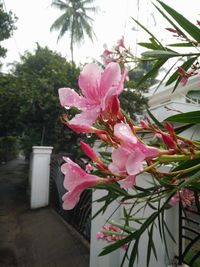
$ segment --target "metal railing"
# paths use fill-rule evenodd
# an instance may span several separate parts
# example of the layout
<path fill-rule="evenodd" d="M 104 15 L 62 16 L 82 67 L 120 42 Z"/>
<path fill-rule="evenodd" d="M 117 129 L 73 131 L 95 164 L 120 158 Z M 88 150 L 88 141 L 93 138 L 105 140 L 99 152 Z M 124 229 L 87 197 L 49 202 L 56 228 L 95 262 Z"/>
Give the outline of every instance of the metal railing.
<path fill-rule="evenodd" d="M 67 211 L 62 209 L 62 197 L 66 191 L 63 185 L 64 176 L 60 169 L 64 161 L 62 158 L 64 156 L 70 156 L 61 154 L 63 155 L 57 154 L 59 155 L 52 155 L 51 163 L 50 176 L 50 204 L 64 219 L 66 221 L 85 237 L 86 240 L 90 241 L 91 221 L 91 212 L 92 194 L 91 190 L 85 190 L 81 195 L 79 202 L 74 209 Z"/>
<path fill-rule="evenodd" d="M 196 200 L 194 205 L 193 205 L 189 208 L 184 208 L 181 204 L 180 202 L 179 206 L 179 264 L 180 266 L 183 262 L 184 263 L 191 267 L 200 267 L 200 205 L 199 196 L 196 192 L 195 194 L 195 198 Z"/>

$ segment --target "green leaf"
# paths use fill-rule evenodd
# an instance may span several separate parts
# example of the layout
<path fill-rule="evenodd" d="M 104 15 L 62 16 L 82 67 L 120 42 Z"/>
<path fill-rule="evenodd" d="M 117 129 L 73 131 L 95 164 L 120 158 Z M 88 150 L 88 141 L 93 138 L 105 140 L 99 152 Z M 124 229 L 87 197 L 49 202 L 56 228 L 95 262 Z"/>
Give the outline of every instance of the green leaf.
<path fill-rule="evenodd" d="M 186 160 L 187 161 L 182 162 L 176 167 L 171 170 L 172 172 L 186 169 L 194 166 L 200 163 L 200 155 L 198 158 Z"/>
<path fill-rule="evenodd" d="M 179 47 L 194 47 L 194 43 L 186 42 L 188 43 L 179 43 L 169 44 L 166 46 Z"/>
<path fill-rule="evenodd" d="M 178 33 L 179 31 L 179 35 L 180 34 L 187 39 L 187 37 L 184 33 L 171 19 L 157 6 L 153 4 L 156 8 L 161 14 L 173 27 Z"/>
<path fill-rule="evenodd" d="M 165 121 L 177 122 L 184 123 L 200 124 L 200 111 L 191 111 L 193 112 L 188 112 L 184 113 L 171 116 L 165 119 Z"/>
<path fill-rule="evenodd" d="M 150 111 L 151 110 L 147 109 L 147 112 L 150 117 L 153 121 L 160 129 L 164 129 L 163 125 L 160 123 Z"/>
<path fill-rule="evenodd" d="M 147 255 L 147 265 L 146 263 L 147 267 L 149 266 L 151 256 L 152 244 L 153 238 L 152 240 L 153 230 L 153 223 L 149 232 L 148 230 L 148 240 L 149 238 L 148 242 Z"/>
<path fill-rule="evenodd" d="M 149 49 L 156 50 L 157 48 L 154 44 L 150 43 L 141 42 L 137 43 L 137 44 L 141 46 Z"/>
<path fill-rule="evenodd" d="M 181 126 L 173 128 L 175 129 L 175 133 L 178 134 L 179 134 L 184 131 L 188 129 L 194 125 L 195 124 L 188 124 Z"/>
<path fill-rule="evenodd" d="M 180 66 L 186 71 L 190 68 L 192 64 L 196 61 L 197 57 L 193 57 L 189 59 Z M 170 85 L 172 83 L 179 77 L 181 76 L 179 74 L 177 69 L 170 77 L 166 83 L 166 86 Z"/>
<path fill-rule="evenodd" d="M 172 8 L 159 0 L 157 0 L 160 4 L 168 13 L 183 29 L 199 43 L 200 41 L 200 29 L 195 25 L 188 20 L 182 15 Z"/>
<path fill-rule="evenodd" d="M 139 239 L 137 239 L 134 244 L 131 254 L 128 267 L 130 267 L 134 266 L 134 265 L 136 258 L 137 256 L 138 258 L 138 253 Z"/>
<path fill-rule="evenodd" d="M 182 55 L 176 52 L 163 50 L 155 50 L 153 51 L 147 51 L 142 53 L 141 55 L 144 57 L 159 59 L 168 59 L 172 57 L 180 56 Z"/>
<path fill-rule="evenodd" d="M 164 222 L 164 226 L 167 231 L 168 234 L 175 244 L 176 244 L 176 241 L 168 227 L 165 221 Z"/>
<path fill-rule="evenodd" d="M 152 38 L 152 40 L 156 41 L 157 43 L 160 47 L 160 48 L 164 49 L 163 45 L 162 45 L 156 37 L 143 25 L 138 21 L 132 17 L 131 17 L 139 26 L 149 34 Z"/>
<path fill-rule="evenodd" d="M 166 61 L 166 59 L 164 59 L 160 60 L 156 61 L 156 62 L 151 70 L 145 74 L 142 78 L 137 84 L 137 86 L 141 85 L 144 82 L 149 78 L 151 78 L 151 77 L 156 75 L 158 71 L 163 65 Z"/>

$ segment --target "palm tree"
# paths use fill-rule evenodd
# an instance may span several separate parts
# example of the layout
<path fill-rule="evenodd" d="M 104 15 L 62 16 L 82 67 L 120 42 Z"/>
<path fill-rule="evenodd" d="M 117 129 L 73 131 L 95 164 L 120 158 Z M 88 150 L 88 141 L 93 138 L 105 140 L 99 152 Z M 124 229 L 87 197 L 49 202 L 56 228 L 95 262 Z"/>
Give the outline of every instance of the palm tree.
<path fill-rule="evenodd" d="M 50 29 L 50 31 L 55 30 L 59 31 L 58 40 L 67 32 L 70 32 L 70 47 L 72 63 L 74 62 L 73 48 L 75 43 L 81 44 L 80 43 L 83 39 L 84 41 L 84 34 L 85 34 L 92 40 L 95 35 L 93 31 L 92 26 L 93 19 L 89 16 L 86 14 L 91 12 L 95 13 L 99 10 L 98 9 L 97 7 L 89 6 L 89 4 L 93 4 L 94 0 L 53 0 L 52 5 L 54 7 L 59 9 L 64 13 L 59 17 L 58 17 L 52 25 Z"/>

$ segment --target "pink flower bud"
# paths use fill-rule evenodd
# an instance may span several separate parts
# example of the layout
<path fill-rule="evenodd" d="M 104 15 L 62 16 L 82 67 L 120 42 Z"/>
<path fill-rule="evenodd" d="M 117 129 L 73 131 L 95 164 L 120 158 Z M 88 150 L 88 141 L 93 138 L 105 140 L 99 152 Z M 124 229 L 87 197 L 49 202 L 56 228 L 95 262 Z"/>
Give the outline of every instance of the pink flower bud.
<path fill-rule="evenodd" d="M 143 120 L 140 120 L 140 124 L 143 129 L 147 129 L 148 127 L 147 123 Z"/>
<path fill-rule="evenodd" d="M 98 161 L 98 157 L 96 153 L 89 145 L 82 141 L 80 141 L 80 143 L 81 147 L 84 152 L 93 162 L 97 162 Z"/>
<path fill-rule="evenodd" d="M 168 134 L 163 132 L 161 132 L 162 138 L 164 143 L 170 148 L 175 148 L 176 146 L 176 144 L 172 137 Z"/>

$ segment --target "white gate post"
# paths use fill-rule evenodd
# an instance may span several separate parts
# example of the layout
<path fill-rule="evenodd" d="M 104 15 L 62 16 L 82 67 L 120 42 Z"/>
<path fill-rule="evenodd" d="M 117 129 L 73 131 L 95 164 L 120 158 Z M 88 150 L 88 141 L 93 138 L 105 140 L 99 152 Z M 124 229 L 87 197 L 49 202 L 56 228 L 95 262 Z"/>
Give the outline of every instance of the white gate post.
<path fill-rule="evenodd" d="M 30 169 L 30 205 L 31 209 L 43 207 L 47 206 L 49 203 L 49 186 L 50 164 L 50 160 L 53 147 L 39 146 L 33 146 L 33 150 L 32 155 Z"/>

